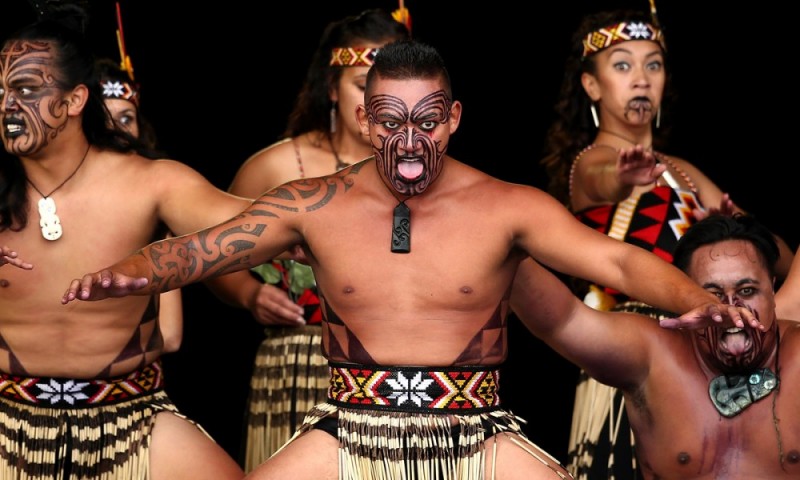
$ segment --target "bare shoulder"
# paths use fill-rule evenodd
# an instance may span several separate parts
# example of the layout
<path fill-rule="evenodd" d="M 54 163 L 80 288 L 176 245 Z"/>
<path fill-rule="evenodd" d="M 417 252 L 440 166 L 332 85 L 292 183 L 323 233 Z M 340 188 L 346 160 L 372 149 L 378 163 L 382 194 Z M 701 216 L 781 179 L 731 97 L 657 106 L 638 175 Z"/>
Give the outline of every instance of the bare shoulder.
<path fill-rule="evenodd" d="M 237 172 L 228 191 L 237 194 L 253 198 L 268 189 L 300 176 L 299 168 L 295 158 L 295 153 L 292 139 L 287 138 L 274 143 L 258 151 L 245 160 Z"/>
<path fill-rule="evenodd" d="M 781 343 L 790 342 L 798 344 L 798 348 L 800 348 L 800 322 L 793 320 L 778 320 L 781 331 Z"/>
<path fill-rule="evenodd" d="M 583 150 L 573 161 L 576 169 L 585 170 L 587 167 L 601 163 L 605 163 L 616 160 L 619 156 L 619 150 L 611 146 L 602 144 L 595 144 Z"/>
<path fill-rule="evenodd" d="M 287 138 L 269 145 L 259 150 L 246 159 L 242 165 L 241 170 L 247 169 L 251 170 L 267 166 L 277 161 L 282 162 L 289 158 L 294 158 L 295 154 L 291 138 Z"/>
<path fill-rule="evenodd" d="M 111 177 L 121 177 L 129 181 L 146 179 L 148 177 L 157 177 L 161 175 L 175 175 L 192 173 L 200 175 L 189 166 L 176 160 L 164 158 L 158 159 L 153 159 L 142 156 L 134 152 L 119 152 L 104 150 L 99 153 L 98 170 Z"/>
<path fill-rule="evenodd" d="M 531 206 L 557 205 L 560 209 L 561 205 L 556 199 L 546 192 L 535 186 L 508 181 L 492 176 L 482 171 L 457 161 L 454 169 L 457 173 L 457 179 L 451 187 L 464 195 L 494 208 L 502 208 L 496 212 L 516 212 L 520 210 L 530 210 Z"/>
<path fill-rule="evenodd" d="M 106 167 L 106 174 L 113 176 L 141 191 L 149 190 L 153 194 L 160 190 L 180 188 L 182 186 L 190 187 L 200 185 L 211 186 L 211 182 L 199 172 L 185 163 L 177 160 L 168 158 L 152 159 L 133 153 L 104 152 Z"/>
<path fill-rule="evenodd" d="M 800 322 L 793 320 L 778 320 L 779 324 L 780 332 L 779 360 L 781 363 L 781 372 L 786 376 L 795 376 L 800 370 Z"/>
<path fill-rule="evenodd" d="M 199 172 L 189 165 L 183 162 L 174 159 L 162 158 L 163 159 L 149 160 L 149 164 L 148 173 L 152 176 L 165 180 L 174 181 L 187 181 L 208 183 L 209 181 Z"/>

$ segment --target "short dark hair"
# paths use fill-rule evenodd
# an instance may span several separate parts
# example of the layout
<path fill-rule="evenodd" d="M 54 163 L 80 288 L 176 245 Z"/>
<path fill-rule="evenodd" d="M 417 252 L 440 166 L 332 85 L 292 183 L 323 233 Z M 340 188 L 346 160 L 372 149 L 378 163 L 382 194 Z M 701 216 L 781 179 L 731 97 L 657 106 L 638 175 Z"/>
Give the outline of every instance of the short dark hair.
<path fill-rule="evenodd" d="M 689 267 L 693 253 L 701 247 L 729 240 L 740 240 L 748 242 L 755 247 L 770 275 L 775 277 L 775 266 L 780 255 L 776 239 L 770 230 L 750 215 L 736 214 L 732 216 L 722 215 L 711 215 L 690 227 L 678 242 L 673 255 L 673 264 L 686 273 Z"/>
<path fill-rule="evenodd" d="M 367 74 L 366 91 L 366 97 L 369 98 L 371 87 L 377 77 L 388 79 L 402 80 L 411 79 L 441 79 L 446 95 L 452 99 L 451 80 L 443 59 L 437 50 L 432 46 L 413 40 L 402 40 L 390 43 L 381 48 L 375 59 L 374 63 Z"/>

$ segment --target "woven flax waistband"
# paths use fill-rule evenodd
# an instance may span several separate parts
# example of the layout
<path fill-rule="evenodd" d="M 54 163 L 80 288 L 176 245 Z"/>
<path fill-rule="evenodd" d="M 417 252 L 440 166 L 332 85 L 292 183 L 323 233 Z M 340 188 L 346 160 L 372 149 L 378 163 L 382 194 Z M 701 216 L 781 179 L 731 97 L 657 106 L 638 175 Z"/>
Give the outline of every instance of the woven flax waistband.
<path fill-rule="evenodd" d="M 500 408 L 499 387 L 499 369 L 487 366 L 465 367 L 395 367 L 348 364 L 331 362 L 329 366 L 331 375 L 327 403 L 348 408 L 426 413 L 469 414 L 491 411 Z"/>
<path fill-rule="evenodd" d="M 76 379 L 41 377 L 24 377 L 0 372 L 0 396 L 29 405 L 58 408 L 78 408 L 112 404 L 130 400 L 157 392 L 163 388 L 163 378 L 161 365 L 158 361 L 124 376 L 107 379 Z"/>

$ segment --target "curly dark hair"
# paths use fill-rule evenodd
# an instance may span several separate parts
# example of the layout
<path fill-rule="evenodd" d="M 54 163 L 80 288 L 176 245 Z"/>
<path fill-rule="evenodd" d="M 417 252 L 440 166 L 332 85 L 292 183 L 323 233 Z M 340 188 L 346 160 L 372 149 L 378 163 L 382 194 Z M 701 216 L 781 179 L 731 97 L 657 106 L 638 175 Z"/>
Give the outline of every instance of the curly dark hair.
<path fill-rule="evenodd" d="M 583 59 L 583 41 L 589 33 L 603 27 L 624 21 L 631 22 L 652 22 L 651 14 L 634 10 L 617 10 L 596 13 L 583 17 L 578 29 L 574 32 L 569 56 L 566 62 L 563 79 L 558 100 L 555 106 L 556 119 L 547 132 L 544 156 L 541 162 L 548 176 L 548 191 L 565 205 L 569 206 L 569 196 L 568 179 L 572 162 L 582 149 L 589 145 L 597 132 L 591 117 L 590 110 L 591 100 L 583 88 L 581 82 L 581 74 L 586 73 L 595 74 L 596 64 L 591 55 Z M 667 128 L 660 128 L 654 142 L 655 146 L 662 146 L 666 140 Z M 667 69 L 664 99 L 675 97 L 670 88 L 669 74 Z M 666 101 L 662 101 L 661 110 L 662 119 L 668 117 Z"/>

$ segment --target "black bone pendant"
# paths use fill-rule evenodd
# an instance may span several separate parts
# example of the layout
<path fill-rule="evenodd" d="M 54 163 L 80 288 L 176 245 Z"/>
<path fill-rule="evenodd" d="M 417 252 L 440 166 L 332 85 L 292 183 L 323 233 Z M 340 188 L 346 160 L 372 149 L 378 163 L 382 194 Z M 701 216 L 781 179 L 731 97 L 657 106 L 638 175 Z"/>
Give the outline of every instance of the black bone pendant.
<path fill-rule="evenodd" d="M 404 202 L 400 202 L 393 210 L 393 223 L 392 236 L 391 253 L 410 253 L 410 209 L 406 206 Z"/>

